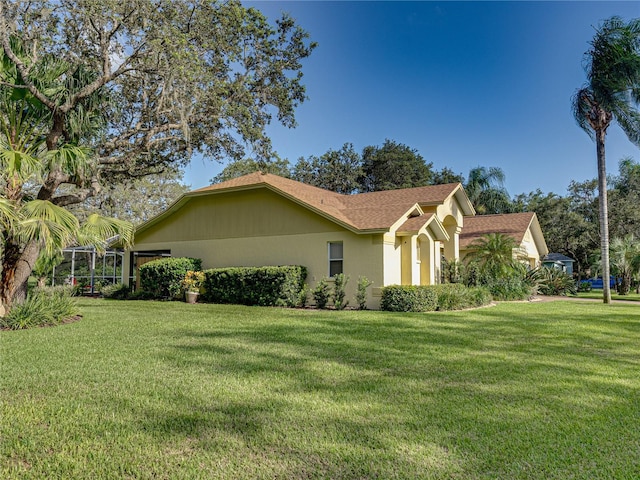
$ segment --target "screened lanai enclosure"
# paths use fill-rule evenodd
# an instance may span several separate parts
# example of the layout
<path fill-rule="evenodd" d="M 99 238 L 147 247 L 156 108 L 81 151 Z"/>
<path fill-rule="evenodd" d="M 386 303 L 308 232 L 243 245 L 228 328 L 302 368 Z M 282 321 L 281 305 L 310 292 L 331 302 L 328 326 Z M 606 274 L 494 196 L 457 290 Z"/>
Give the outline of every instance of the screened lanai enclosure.
<path fill-rule="evenodd" d="M 122 282 L 123 261 L 124 253 L 121 249 L 108 249 L 103 252 L 98 252 L 95 247 L 87 246 L 76 246 L 63 249 L 63 261 L 53 268 L 51 285 L 68 285 L 79 286 L 82 293 L 90 295 L 99 293 L 102 286 Z"/>

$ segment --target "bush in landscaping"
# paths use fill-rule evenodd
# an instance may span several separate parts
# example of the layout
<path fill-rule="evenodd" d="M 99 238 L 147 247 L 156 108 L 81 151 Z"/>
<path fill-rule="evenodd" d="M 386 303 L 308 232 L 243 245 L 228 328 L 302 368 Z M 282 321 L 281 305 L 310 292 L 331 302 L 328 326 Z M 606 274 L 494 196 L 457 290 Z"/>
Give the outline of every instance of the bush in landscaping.
<path fill-rule="evenodd" d="M 393 285 L 382 288 L 381 308 L 382 310 L 398 312 L 416 312 L 435 311 L 437 307 L 437 293 L 426 286 L 414 286 Z"/>
<path fill-rule="evenodd" d="M 591 282 L 587 281 L 580 281 L 577 286 L 577 291 L 585 293 L 586 292 L 591 292 L 592 290 L 592 286 Z"/>
<path fill-rule="evenodd" d="M 116 299 L 117 300 L 124 300 L 128 298 L 130 291 L 130 287 L 121 283 L 114 283 L 116 284 L 106 285 L 101 288 L 101 293 L 104 298 Z"/>
<path fill-rule="evenodd" d="M 459 283 L 463 282 L 465 277 L 466 271 L 466 265 L 459 260 L 455 259 L 451 260 L 443 259 L 442 264 L 442 279 L 444 283 Z"/>
<path fill-rule="evenodd" d="M 345 300 L 346 296 L 346 285 L 349 280 L 349 276 L 345 275 L 341 273 L 334 276 L 334 290 L 332 295 L 334 306 L 337 310 L 343 310 L 348 305 L 349 301 Z"/>
<path fill-rule="evenodd" d="M 303 283 L 302 287 L 297 296 L 297 306 L 300 307 L 306 307 L 308 303 L 309 294 L 310 292 L 310 288 L 308 284 L 307 283 Z"/>
<path fill-rule="evenodd" d="M 493 301 L 493 297 L 490 291 L 485 287 L 468 287 L 468 296 L 469 294 L 471 304 L 470 307 L 477 307 L 489 305 Z"/>
<path fill-rule="evenodd" d="M 555 268 L 542 267 L 542 268 L 536 270 L 535 278 L 538 280 L 538 292 L 543 295 L 559 295 L 563 296 L 570 295 L 575 295 L 577 291 L 576 283 L 571 276 L 560 270 Z"/>
<path fill-rule="evenodd" d="M 71 295 L 71 289 L 68 287 L 46 287 L 42 288 L 38 288 L 29 294 L 24 302 L 13 306 L 8 314 L 4 317 L 0 318 L 0 328 L 10 329 L 15 330 L 41 326 L 50 326 L 57 325 L 79 314 L 79 310 L 74 300 Z"/>
<path fill-rule="evenodd" d="M 358 305 L 358 309 L 364 310 L 368 307 L 366 305 L 367 301 L 367 288 L 373 284 L 368 278 L 364 276 L 360 276 L 358 279 L 357 289 L 356 296 L 356 301 Z"/>
<path fill-rule="evenodd" d="M 182 293 L 182 283 L 186 275 L 187 271 L 197 271 L 201 270 L 202 260 L 193 258 L 164 258 L 151 261 L 140 266 L 138 271 L 141 289 L 153 298 L 157 299 L 170 298 L 179 298 Z"/>
<path fill-rule="evenodd" d="M 330 288 L 328 282 L 326 278 L 322 278 L 320 281 L 318 281 L 316 286 L 312 292 L 316 307 L 322 309 L 326 308 L 330 298 Z"/>
<path fill-rule="evenodd" d="M 586 280 L 582 280 L 582 281 L 578 283 L 578 292 L 587 293 L 585 292 L 589 292 L 594 288 L 590 285 L 592 284 Z"/>
<path fill-rule="evenodd" d="M 488 289 L 494 299 L 500 301 L 509 301 L 526 300 L 530 298 L 534 290 L 532 286 L 528 284 L 527 279 L 517 276 L 504 276 L 506 277 L 488 279 L 483 286 Z"/>
<path fill-rule="evenodd" d="M 126 300 L 153 300 L 158 299 L 153 294 L 144 290 L 140 289 L 129 293 L 127 297 L 126 296 Z"/>
<path fill-rule="evenodd" d="M 483 306 L 492 302 L 492 296 L 488 289 L 484 287 L 467 287 L 459 283 L 451 283 L 424 287 L 434 290 L 437 296 L 437 309 L 441 311 L 458 310 Z"/>
<path fill-rule="evenodd" d="M 304 289 L 304 281 L 307 275 L 306 268 L 302 266 L 268 266 L 266 267 L 237 267 L 206 270 L 203 286 L 205 291 L 201 296 L 203 301 L 217 303 L 268 306 L 281 306 L 294 307 L 300 305 Z"/>

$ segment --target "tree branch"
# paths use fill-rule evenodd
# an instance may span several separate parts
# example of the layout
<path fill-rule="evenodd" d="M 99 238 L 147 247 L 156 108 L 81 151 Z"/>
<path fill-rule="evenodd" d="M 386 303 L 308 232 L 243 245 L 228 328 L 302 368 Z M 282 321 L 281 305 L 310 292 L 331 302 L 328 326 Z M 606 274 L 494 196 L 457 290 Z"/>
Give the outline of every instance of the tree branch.
<path fill-rule="evenodd" d="M 83 190 L 76 194 L 63 195 L 52 199 L 51 202 L 58 206 L 65 207 L 70 205 L 77 204 L 84 202 L 88 197 L 96 196 L 100 192 L 101 188 L 100 183 L 95 175 L 91 180 L 91 184 L 89 188 Z"/>
<path fill-rule="evenodd" d="M 50 109 L 53 110 L 56 108 L 56 104 L 39 90 L 29 79 L 29 69 L 16 55 L 11 48 L 9 37 L 7 31 L 7 27 L 4 14 L 4 2 L 0 1 L 0 39 L 4 52 L 15 65 L 29 91 L 39 100 Z"/>

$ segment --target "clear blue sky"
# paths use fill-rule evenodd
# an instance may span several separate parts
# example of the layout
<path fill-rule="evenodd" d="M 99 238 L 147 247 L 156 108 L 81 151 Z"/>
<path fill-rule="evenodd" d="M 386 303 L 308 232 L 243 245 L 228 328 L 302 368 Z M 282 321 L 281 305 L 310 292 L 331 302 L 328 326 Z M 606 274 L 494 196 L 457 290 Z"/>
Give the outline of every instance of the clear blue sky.
<path fill-rule="evenodd" d="M 293 163 L 301 156 L 320 155 L 330 149 L 338 149 L 346 142 L 351 142 L 359 152 L 367 145 L 381 145 L 386 138 L 414 147 L 436 170 L 446 166 L 465 175 L 475 166 L 499 166 L 506 174 L 506 188 L 513 195 L 539 189 L 564 195 L 571 180 L 581 181 L 596 177 L 595 143 L 574 122 L 570 107 L 571 95 L 586 81 L 582 61 L 597 24 L 615 14 L 627 20 L 640 17 L 640 2 L 363 2 L 329 2 L 271 1 L 247 3 L 260 9 L 271 19 L 287 10 L 319 45 L 303 65 L 304 81 L 309 99 L 297 109 L 298 128 L 290 129 L 273 124 L 268 131 L 278 154 Z M 619 159 L 629 156 L 640 162 L 640 152 L 617 126 L 610 127 L 607 139 L 608 172 L 616 173 Z M 186 169 L 184 181 L 194 188 L 204 186 L 224 165 L 197 159 Z"/>

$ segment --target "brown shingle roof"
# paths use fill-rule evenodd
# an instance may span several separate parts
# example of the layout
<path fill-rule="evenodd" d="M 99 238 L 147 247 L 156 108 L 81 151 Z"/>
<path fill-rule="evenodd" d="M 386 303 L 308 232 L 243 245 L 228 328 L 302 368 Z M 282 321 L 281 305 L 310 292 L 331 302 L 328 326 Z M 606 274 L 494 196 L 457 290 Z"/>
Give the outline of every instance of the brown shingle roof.
<path fill-rule="evenodd" d="M 189 195 L 197 195 L 212 192 L 258 187 L 262 186 L 273 189 L 309 207 L 357 230 L 386 230 L 396 222 L 416 204 L 426 205 L 443 203 L 461 184 L 449 184 L 349 195 L 344 195 L 271 174 L 265 174 L 257 172 L 193 191 Z"/>
<path fill-rule="evenodd" d="M 460 237 L 460 249 L 467 249 L 475 241 L 486 234 L 493 233 L 500 233 L 511 236 L 519 246 L 523 240 L 524 236 L 532 221 L 535 213 L 528 212 L 523 213 L 484 215 L 480 215 L 473 217 L 465 217 L 464 223 Z"/>
<path fill-rule="evenodd" d="M 358 194 L 346 196 L 346 202 L 353 207 L 360 205 L 383 204 L 389 204 L 408 203 L 413 204 L 417 203 L 421 205 L 437 204 L 441 203 L 453 193 L 460 184 L 456 183 L 453 184 L 446 184 L 382 191 Z"/>
<path fill-rule="evenodd" d="M 413 217 L 410 218 L 401 225 L 398 229 L 398 231 L 403 232 L 413 232 L 417 231 L 425 225 L 434 215 L 433 213 L 427 213 L 422 215 Z"/>

